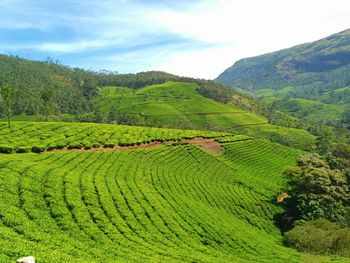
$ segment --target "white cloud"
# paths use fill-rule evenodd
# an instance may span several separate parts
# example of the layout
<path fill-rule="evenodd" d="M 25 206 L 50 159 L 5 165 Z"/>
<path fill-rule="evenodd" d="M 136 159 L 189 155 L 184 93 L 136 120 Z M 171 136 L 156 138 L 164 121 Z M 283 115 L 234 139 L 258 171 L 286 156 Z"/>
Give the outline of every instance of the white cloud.
<path fill-rule="evenodd" d="M 172 59 L 164 65 L 165 69 L 171 69 L 175 72 L 193 76 L 212 78 L 216 76 L 235 61 L 241 58 L 265 53 L 318 39 L 345 29 L 350 26 L 350 1 L 346 0 L 323 1 L 319 0 L 296 0 L 292 1 L 270 0 L 220 0 L 216 1 L 205 1 L 193 9 L 185 12 L 178 10 L 165 10 L 155 14 L 153 19 L 167 30 L 182 36 L 214 44 L 225 44 L 225 46 L 216 48 L 187 53 L 172 54 Z"/>
<path fill-rule="evenodd" d="M 54 28 L 66 28 L 74 36 L 42 40 L 38 43 L 28 41 L 21 43 L 1 44 L 7 46 L 2 50 L 31 49 L 48 53 L 72 55 L 81 52 L 90 52 L 89 57 L 101 56 L 101 50 L 112 46 L 124 52 L 115 55 L 105 54 L 105 61 L 101 60 L 101 67 L 108 68 L 108 60 L 113 68 L 126 68 L 131 71 L 156 69 L 163 70 L 182 75 L 206 78 L 214 78 L 238 59 L 273 51 L 321 38 L 345 29 L 350 26 L 350 0 L 211 0 L 180 2 L 185 3 L 178 6 L 174 0 L 174 5 L 149 5 L 127 0 L 113 1 L 79 1 L 59 0 L 55 2 L 58 10 L 52 10 L 48 1 L 42 0 L 27 1 L 23 0 L 0 0 L 0 28 L 36 28 L 49 33 Z M 171 41 L 172 34 L 176 40 L 187 39 L 181 43 L 169 43 L 159 44 L 164 40 Z M 88 56 L 79 66 L 83 67 L 89 63 Z M 140 46 L 140 49 L 126 48 Z M 142 49 L 142 45 L 150 46 Z"/>

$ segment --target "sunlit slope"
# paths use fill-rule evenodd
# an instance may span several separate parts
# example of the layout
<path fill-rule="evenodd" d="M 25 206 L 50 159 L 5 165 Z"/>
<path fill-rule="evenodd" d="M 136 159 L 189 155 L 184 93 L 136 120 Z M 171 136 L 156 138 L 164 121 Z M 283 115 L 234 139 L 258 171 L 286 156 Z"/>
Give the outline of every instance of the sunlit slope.
<path fill-rule="evenodd" d="M 280 211 L 271 200 L 284 183 L 281 177 L 282 166 L 294 163 L 300 152 L 275 145 L 256 140 L 239 143 L 227 143 L 225 153 L 220 155 L 209 154 L 192 145 L 178 146 L 164 146 L 157 149 L 83 153 L 69 152 L 11 155 L 1 155 L 0 172 L 0 262 L 8 262 L 24 255 L 34 255 L 41 262 L 299 262 L 299 255 L 295 251 L 282 246 L 280 233 L 272 221 L 274 214 Z"/>
<path fill-rule="evenodd" d="M 238 135 L 201 131 L 179 130 L 99 124 L 59 123 L 37 123 L 19 122 L 14 124 L 12 133 L 7 131 L 4 123 L 1 130 L 1 140 L 17 151 L 25 141 L 29 146 L 40 144 L 47 147 L 53 143 L 62 141 L 65 146 L 57 151 L 50 152 L 48 147 L 44 153 L 0 154 L 0 262 L 11 262 L 22 256 L 33 255 L 40 262 L 186 262 L 308 262 L 315 257 L 301 255 L 294 250 L 284 247 L 279 229 L 274 224 L 273 219 L 276 214 L 282 212 L 280 207 L 275 204 L 276 197 L 285 187 L 286 182 L 282 175 L 285 166 L 293 165 L 302 151 L 263 140 Z M 185 138 L 207 137 L 220 142 L 223 150 L 216 153 L 207 152 L 191 144 L 174 143 L 146 149 L 110 148 L 109 138 L 117 139 L 113 144 L 136 145 L 153 141 L 175 141 Z M 96 149 L 90 149 L 84 144 L 96 141 L 100 143 Z M 71 141 L 83 145 L 79 150 L 69 147 Z M 212 140 L 201 140 L 205 143 Z"/>
<path fill-rule="evenodd" d="M 100 88 L 100 93 L 96 103 L 100 115 L 103 121 L 112 121 L 116 119 L 121 120 L 128 124 L 190 129 L 202 129 L 239 132 L 240 133 L 245 133 L 247 128 L 250 135 L 259 136 L 280 142 L 290 142 L 290 145 L 306 149 L 315 141 L 315 137 L 310 134 L 305 130 L 288 128 L 269 124 L 267 119 L 252 113 L 247 112 L 240 108 L 232 104 L 224 104 L 202 96 L 197 93 L 198 84 L 193 83 L 175 82 L 168 82 L 163 84 L 149 86 L 136 90 L 118 87 L 104 87 Z"/>
<path fill-rule="evenodd" d="M 146 124 L 150 124 L 157 123 L 164 127 L 189 128 L 195 129 L 214 128 L 218 129 L 232 127 L 238 125 L 256 123 L 266 123 L 265 119 L 256 115 L 245 112 L 241 109 L 230 105 L 226 105 L 200 95 L 196 91 L 198 84 L 192 83 L 167 82 L 163 84 L 148 86 L 137 90 L 133 90 L 128 88 L 108 87 L 104 87 L 100 89 L 100 96 L 97 103 L 104 112 L 110 112 L 114 109 L 119 112 L 138 115 L 143 118 Z"/>

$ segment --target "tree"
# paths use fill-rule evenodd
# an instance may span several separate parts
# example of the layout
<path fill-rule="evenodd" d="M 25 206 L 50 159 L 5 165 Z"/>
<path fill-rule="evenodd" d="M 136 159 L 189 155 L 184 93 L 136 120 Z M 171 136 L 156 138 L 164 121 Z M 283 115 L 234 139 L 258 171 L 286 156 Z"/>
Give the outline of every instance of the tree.
<path fill-rule="evenodd" d="M 335 135 L 333 131 L 330 127 L 324 127 L 318 137 L 316 142 L 317 152 L 322 155 L 325 155 L 330 152 L 335 140 Z"/>
<path fill-rule="evenodd" d="M 48 121 L 48 116 L 50 113 L 52 104 L 51 106 L 51 104 L 53 92 L 52 91 L 50 88 L 45 87 L 41 93 L 41 97 L 44 102 L 44 109 L 45 121 Z"/>
<path fill-rule="evenodd" d="M 13 97 L 13 92 L 12 88 L 9 83 L 6 83 L 6 82 L 2 84 L 0 91 L 0 102 L 4 104 L 6 109 L 6 113 L 8 125 L 9 130 L 11 130 L 11 124 L 10 119 L 11 113 L 11 109 Z"/>
<path fill-rule="evenodd" d="M 350 198 L 349 188 L 346 176 L 339 170 L 333 169 L 322 159 L 317 155 L 301 156 L 296 167 L 292 167 L 287 169 L 284 174 L 288 180 L 288 187 L 287 192 L 290 197 L 286 199 L 284 203 L 286 210 L 285 218 L 290 219 L 292 224 L 296 221 L 302 222 L 322 218 L 335 222 L 342 223 L 345 219 L 345 210 Z"/>
<path fill-rule="evenodd" d="M 341 122 L 345 124 L 346 126 L 350 127 L 350 108 L 349 108 L 345 110 L 342 117 Z"/>

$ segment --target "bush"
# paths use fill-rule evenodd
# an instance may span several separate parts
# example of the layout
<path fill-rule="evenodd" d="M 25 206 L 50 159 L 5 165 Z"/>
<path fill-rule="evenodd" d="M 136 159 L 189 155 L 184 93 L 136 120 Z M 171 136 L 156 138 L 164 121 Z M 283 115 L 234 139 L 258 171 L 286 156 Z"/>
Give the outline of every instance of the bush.
<path fill-rule="evenodd" d="M 109 140 L 105 142 L 104 142 L 103 146 L 106 148 L 114 148 L 112 147 L 116 146 L 116 142 L 114 141 Z"/>
<path fill-rule="evenodd" d="M 0 145 L 0 153 L 5 153 L 10 154 L 14 152 L 14 150 L 13 146 L 7 145 Z"/>
<path fill-rule="evenodd" d="M 46 147 L 43 145 L 36 145 L 32 147 L 31 151 L 35 153 L 40 153 L 45 151 Z"/>
<path fill-rule="evenodd" d="M 285 234 L 285 241 L 286 245 L 294 248 L 301 252 L 314 253 L 314 254 L 329 255 L 333 254 L 341 256 L 350 257 L 350 228 L 342 228 L 336 224 L 328 221 L 324 219 L 317 219 L 319 220 L 309 221 L 303 225 L 299 225 L 295 227 L 289 231 Z"/>
<path fill-rule="evenodd" d="M 62 149 L 66 146 L 65 142 L 61 141 L 57 142 L 56 141 L 56 145 L 55 148 L 58 149 Z"/>
<path fill-rule="evenodd" d="M 75 142 L 71 142 L 68 146 L 68 149 L 80 149 L 84 147 L 84 146 L 81 142 L 73 141 Z"/>
<path fill-rule="evenodd" d="M 87 150 L 92 148 L 94 146 L 92 144 L 88 142 L 84 142 L 83 145 L 84 143 L 84 149 L 88 149 Z"/>
<path fill-rule="evenodd" d="M 27 153 L 31 152 L 32 148 L 33 147 L 27 146 L 19 146 L 16 151 L 16 153 Z"/>

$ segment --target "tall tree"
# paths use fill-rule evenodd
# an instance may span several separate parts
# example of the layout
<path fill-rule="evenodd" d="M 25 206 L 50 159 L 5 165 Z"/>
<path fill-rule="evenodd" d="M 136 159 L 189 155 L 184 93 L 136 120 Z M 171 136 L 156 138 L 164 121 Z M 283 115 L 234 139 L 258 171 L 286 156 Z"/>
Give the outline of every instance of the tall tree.
<path fill-rule="evenodd" d="M 52 96 L 53 94 L 52 89 L 45 87 L 41 93 L 41 97 L 44 103 L 44 109 L 45 121 L 48 121 L 48 117 L 50 113 L 51 109 Z"/>
<path fill-rule="evenodd" d="M 5 106 L 7 119 L 8 125 L 8 127 L 11 131 L 11 120 L 10 122 L 11 113 L 12 109 L 11 108 L 12 105 L 14 92 L 13 92 L 12 88 L 9 83 L 6 82 L 2 84 L 0 91 L 0 102 L 4 104 Z"/>

